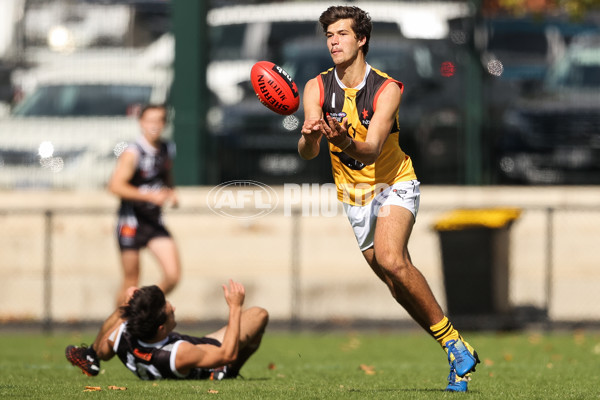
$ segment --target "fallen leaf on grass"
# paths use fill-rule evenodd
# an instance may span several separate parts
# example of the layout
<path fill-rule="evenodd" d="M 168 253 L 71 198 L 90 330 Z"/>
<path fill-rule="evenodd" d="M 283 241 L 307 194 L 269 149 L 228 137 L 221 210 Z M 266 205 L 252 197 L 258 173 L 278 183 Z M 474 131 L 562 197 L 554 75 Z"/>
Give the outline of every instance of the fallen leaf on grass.
<path fill-rule="evenodd" d="M 535 334 L 531 334 L 528 338 L 529 343 L 532 344 L 538 344 L 541 342 L 542 336 L 542 335 L 538 333 L 533 333 Z"/>
<path fill-rule="evenodd" d="M 123 391 L 128 389 L 126 387 L 122 387 L 111 385 L 107 387 L 109 388 L 107 389 L 112 390 L 119 390 Z"/>
<path fill-rule="evenodd" d="M 101 387 L 97 386 L 85 386 L 84 392 L 100 391 L 102 390 Z"/>
<path fill-rule="evenodd" d="M 276 365 L 272 362 L 268 364 L 268 369 L 270 370 L 274 370 L 276 369 Z"/>
<path fill-rule="evenodd" d="M 374 366 L 364 365 L 366 364 L 360 364 L 360 366 L 359 368 L 364 371 L 366 375 L 374 375 L 376 374 Z"/>
<path fill-rule="evenodd" d="M 218 394 L 219 392 L 218 390 L 210 389 L 206 392 L 212 394 Z"/>
<path fill-rule="evenodd" d="M 345 352 L 358 349 L 361 345 L 361 343 L 360 339 L 354 336 L 349 338 L 349 340 L 345 343 L 341 345 L 341 350 Z"/>
<path fill-rule="evenodd" d="M 488 366 L 492 366 L 494 365 L 494 361 L 490 359 L 486 358 L 485 360 L 484 358 L 484 365 Z"/>
<path fill-rule="evenodd" d="M 574 332 L 573 337 L 574 341 L 576 345 L 581 345 L 585 344 L 585 334 L 583 331 L 579 330 L 578 330 Z"/>

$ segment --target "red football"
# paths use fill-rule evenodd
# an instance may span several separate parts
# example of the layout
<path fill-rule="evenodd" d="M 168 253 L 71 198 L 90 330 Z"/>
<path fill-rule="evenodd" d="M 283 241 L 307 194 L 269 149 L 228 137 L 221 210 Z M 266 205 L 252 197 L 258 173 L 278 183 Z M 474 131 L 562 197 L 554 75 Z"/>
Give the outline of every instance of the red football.
<path fill-rule="evenodd" d="M 287 115 L 293 114 L 298 108 L 300 99 L 297 87 L 290 75 L 281 67 L 269 61 L 259 61 L 251 68 L 251 81 L 254 91 L 261 102 L 267 107 L 278 114 Z"/>

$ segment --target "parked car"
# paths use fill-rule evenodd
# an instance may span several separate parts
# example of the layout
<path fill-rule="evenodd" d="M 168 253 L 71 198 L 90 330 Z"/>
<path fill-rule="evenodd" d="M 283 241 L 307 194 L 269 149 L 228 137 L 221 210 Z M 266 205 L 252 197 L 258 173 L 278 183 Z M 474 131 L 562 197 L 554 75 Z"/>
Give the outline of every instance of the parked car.
<path fill-rule="evenodd" d="M 105 185 L 115 164 L 116 157 L 124 148 L 126 143 L 137 136 L 139 132 L 136 116 L 140 106 L 149 102 L 165 102 L 170 85 L 172 75 L 168 70 L 122 69 L 113 69 L 107 66 L 76 68 L 70 65 L 60 69 L 30 71 L 27 75 L 30 86 L 24 99 L 12 109 L 10 115 L 0 118 L 0 188 L 6 189 L 17 188 L 98 188 Z"/>
<path fill-rule="evenodd" d="M 534 95 L 522 98 L 506 111 L 504 118 L 504 131 L 498 143 L 498 167 L 503 181 L 533 184 L 600 184 L 600 35 L 592 34 L 574 38 L 565 56 L 554 64 L 549 70 L 541 90 Z"/>
<path fill-rule="evenodd" d="M 58 50 L 72 50 L 76 48 L 104 45 L 111 45 L 124 44 L 130 29 L 130 21 L 132 21 L 132 9 L 126 5 L 111 4 L 113 5 L 94 4 L 78 1 L 74 2 L 56 1 L 33 2 L 29 1 L 24 18 L 24 39 L 27 46 L 49 46 Z"/>

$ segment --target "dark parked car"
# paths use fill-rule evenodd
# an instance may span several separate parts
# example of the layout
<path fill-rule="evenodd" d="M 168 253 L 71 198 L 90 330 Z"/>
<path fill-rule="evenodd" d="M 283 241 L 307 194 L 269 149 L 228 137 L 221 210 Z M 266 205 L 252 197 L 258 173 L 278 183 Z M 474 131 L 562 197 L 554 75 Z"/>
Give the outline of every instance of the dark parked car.
<path fill-rule="evenodd" d="M 498 165 L 501 176 L 505 182 L 518 182 L 530 184 L 600 184 L 600 35 L 584 35 L 574 40 L 564 58 L 555 63 L 548 72 L 542 89 L 534 95 L 521 99 L 508 109 L 504 117 L 504 131 L 498 143 Z"/>

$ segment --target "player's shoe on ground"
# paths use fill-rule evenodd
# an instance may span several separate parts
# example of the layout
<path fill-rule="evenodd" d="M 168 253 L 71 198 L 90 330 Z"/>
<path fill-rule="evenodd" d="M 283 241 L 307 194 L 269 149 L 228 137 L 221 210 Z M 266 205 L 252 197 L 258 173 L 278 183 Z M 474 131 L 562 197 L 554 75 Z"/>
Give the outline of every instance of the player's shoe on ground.
<path fill-rule="evenodd" d="M 100 371 L 100 361 L 95 351 L 91 348 L 84 345 L 78 346 L 68 345 L 65 350 L 65 354 L 67 359 L 71 364 L 80 368 L 85 375 L 92 376 L 96 376 Z"/>
<path fill-rule="evenodd" d="M 217 368 L 209 370 L 211 371 L 210 375 L 209 380 L 214 380 L 233 379 L 238 377 L 239 373 L 239 372 L 231 370 L 232 369 L 228 366 L 225 366 Z"/>
<path fill-rule="evenodd" d="M 466 392 L 468 389 L 468 383 L 470 379 L 470 374 L 468 374 L 462 378 L 458 376 L 455 369 L 453 365 L 450 365 L 450 373 L 448 377 L 448 384 L 445 391 L 458 392 Z"/>
<path fill-rule="evenodd" d="M 473 371 L 474 373 L 476 364 L 480 362 L 477 353 L 465 340 L 461 338 L 458 340 L 451 340 L 446 343 L 445 348 L 448 355 L 448 360 L 451 367 L 454 367 L 455 372 L 459 377 L 463 377 L 468 373 Z"/>

